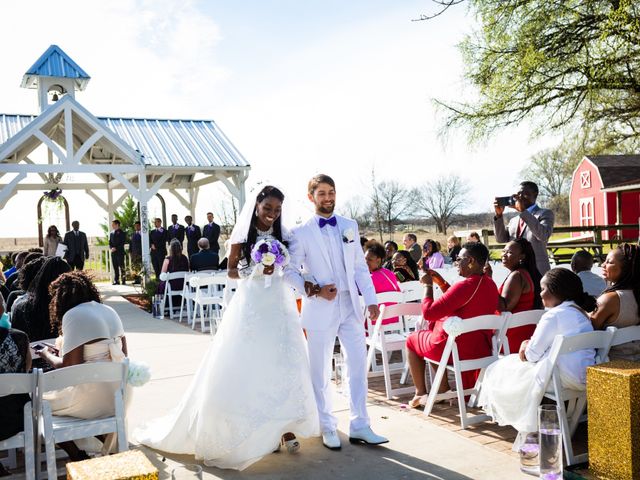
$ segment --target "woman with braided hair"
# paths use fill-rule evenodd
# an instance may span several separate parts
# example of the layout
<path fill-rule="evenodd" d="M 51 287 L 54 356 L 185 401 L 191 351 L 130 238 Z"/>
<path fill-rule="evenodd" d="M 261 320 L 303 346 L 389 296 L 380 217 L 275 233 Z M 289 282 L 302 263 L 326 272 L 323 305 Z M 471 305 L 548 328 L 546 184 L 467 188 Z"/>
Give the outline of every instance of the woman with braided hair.
<path fill-rule="evenodd" d="M 621 328 L 640 324 L 640 246 L 632 244 L 625 243 L 620 245 L 608 254 L 602 266 L 604 279 L 610 284 L 597 299 L 597 306 L 590 315 L 594 329 L 605 329 L 609 326 Z M 640 360 L 640 342 L 635 341 L 612 347 L 609 354 L 611 359 L 623 359 L 635 361 Z"/>

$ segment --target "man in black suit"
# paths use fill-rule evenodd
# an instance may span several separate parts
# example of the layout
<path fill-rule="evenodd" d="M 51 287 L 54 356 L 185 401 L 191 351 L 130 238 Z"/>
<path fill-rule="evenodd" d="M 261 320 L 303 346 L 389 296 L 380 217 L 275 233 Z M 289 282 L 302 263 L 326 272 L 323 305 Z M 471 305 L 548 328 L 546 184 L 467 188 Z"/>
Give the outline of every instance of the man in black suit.
<path fill-rule="evenodd" d="M 72 230 L 66 233 L 63 242 L 68 247 L 63 257 L 72 268 L 72 269 L 83 270 L 84 262 L 89 256 L 89 251 L 87 238 L 84 232 L 79 231 L 79 221 L 72 221 Z"/>
<path fill-rule="evenodd" d="M 185 232 L 185 227 L 179 224 L 178 223 L 178 217 L 176 214 L 172 214 L 171 217 L 172 225 L 168 229 L 168 238 L 167 243 L 170 243 L 173 238 L 178 239 L 182 245 L 184 244 Z"/>
<path fill-rule="evenodd" d="M 125 285 L 125 276 L 124 265 L 126 236 L 125 232 L 120 229 L 120 221 L 116 219 L 112 221 L 112 230 L 109 236 L 109 245 L 111 252 L 111 257 L 114 274 L 114 280 L 113 285 L 120 284 Z"/>
<path fill-rule="evenodd" d="M 187 250 L 189 259 L 193 254 L 198 253 L 198 241 L 202 236 L 201 230 L 199 226 L 192 224 L 192 215 L 188 215 L 184 218 L 187 225 L 185 230 L 187 241 Z"/>
<path fill-rule="evenodd" d="M 167 243 L 168 235 L 166 230 L 162 226 L 162 220 L 159 218 L 155 218 L 154 223 L 156 228 L 152 230 L 149 235 L 149 239 L 151 252 L 150 251 L 152 265 L 157 279 L 159 278 L 163 261 L 167 254 Z"/>
<path fill-rule="evenodd" d="M 140 279 L 137 273 L 141 270 L 142 262 L 141 228 L 141 224 L 138 220 L 134 224 L 134 231 L 131 236 L 130 241 L 130 249 L 129 247 L 131 269 L 134 273 L 135 277 L 134 284 L 140 283 Z"/>
<path fill-rule="evenodd" d="M 213 270 L 218 269 L 219 259 L 218 254 L 210 250 L 209 240 L 203 237 L 198 242 L 199 252 L 190 257 L 190 266 L 192 271 Z"/>
<path fill-rule="evenodd" d="M 214 222 L 214 216 L 212 212 L 207 212 L 207 219 L 208 223 L 203 227 L 203 237 L 208 239 L 210 245 L 210 249 L 217 254 L 219 251 L 219 247 L 218 240 L 220 233 L 220 226 Z"/>

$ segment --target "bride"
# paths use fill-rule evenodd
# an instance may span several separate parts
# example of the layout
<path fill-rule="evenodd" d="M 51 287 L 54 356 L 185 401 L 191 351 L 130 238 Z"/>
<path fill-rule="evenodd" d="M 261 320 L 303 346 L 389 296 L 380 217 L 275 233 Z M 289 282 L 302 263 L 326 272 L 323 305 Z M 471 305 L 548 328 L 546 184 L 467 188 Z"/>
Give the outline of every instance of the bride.
<path fill-rule="evenodd" d="M 291 454 L 300 448 L 296 437 L 318 436 L 319 423 L 311 383 L 305 342 L 292 291 L 283 281 L 281 268 L 256 265 L 251 259 L 251 247 L 261 240 L 277 240 L 284 243 L 281 213 L 284 194 L 274 186 L 265 186 L 257 196 L 255 203 L 247 202 L 232 233 L 228 276 L 239 280 L 237 290 L 223 316 L 222 322 L 189 387 L 177 407 L 165 417 L 156 420 L 133 434 L 139 442 L 158 450 L 180 454 L 192 454 L 205 465 L 242 470 L 284 444 Z"/>

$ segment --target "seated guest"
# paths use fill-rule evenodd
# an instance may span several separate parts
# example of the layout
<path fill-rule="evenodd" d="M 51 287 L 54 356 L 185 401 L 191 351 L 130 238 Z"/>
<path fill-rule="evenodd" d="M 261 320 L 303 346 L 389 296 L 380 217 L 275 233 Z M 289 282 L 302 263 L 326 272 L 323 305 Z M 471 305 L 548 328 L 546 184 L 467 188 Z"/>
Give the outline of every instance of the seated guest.
<path fill-rule="evenodd" d="M 49 339 L 57 336 L 57 331 L 52 328 L 49 313 L 49 306 L 51 299 L 49 292 L 49 287 L 54 280 L 71 269 L 67 262 L 59 257 L 46 257 L 39 271 L 31 283 L 25 295 L 25 301 L 13 306 L 11 316 L 12 326 L 25 332 L 31 341 Z"/>
<path fill-rule="evenodd" d="M 522 343 L 518 353 L 507 356 L 489 366 L 485 372 L 482 388 L 479 397 L 480 406 L 501 425 L 510 425 L 520 432 L 532 432 L 538 430 L 537 410 L 545 392 L 544 386 L 539 384 L 537 376 L 539 372 L 538 364 L 547 358 L 556 335 L 570 336 L 594 330 L 584 308 L 589 306 L 592 298 L 583 291 L 580 279 L 570 270 L 563 268 L 554 268 L 545 274 L 541 282 L 541 296 L 543 304 L 547 309 L 537 326 L 531 339 Z M 585 391 L 587 367 L 595 363 L 595 349 L 584 349 L 558 356 L 557 366 L 562 384 L 565 388 Z"/>
<path fill-rule="evenodd" d="M 44 256 L 52 256 L 56 255 L 58 245 L 64 242 L 56 226 L 51 224 L 48 229 L 47 233 L 43 241 L 44 251 Z"/>
<path fill-rule="evenodd" d="M 400 283 L 418 280 L 419 276 L 417 263 L 413 259 L 407 250 L 399 250 L 393 255 L 392 260 L 393 272 Z"/>
<path fill-rule="evenodd" d="M 615 249 L 609 252 L 603 265 L 603 275 L 610 285 L 597 299 L 597 307 L 590 315 L 594 329 L 604 329 L 609 326 L 621 328 L 640 324 L 639 308 L 640 304 L 640 246 L 625 243 L 620 245 Z M 609 354 L 610 359 L 622 359 L 640 361 L 640 342 L 634 341 L 626 344 L 611 347 Z"/>
<path fill-rule="evenodd" d="M 448 255 L 452 261 L 450 262 L 455 262 L 461 249 L 460 239 L 456 235 L 448 237 L 447 241 Z"/>
<path fill-rule="evenodd" d="M 26 251 L 22 251 L 17 254 L 15 261 L 15 266 L 16 270 L 12 273 L 6 277 L 5 285 L 10 292 L 13 288 L 14 284 L 18 279 L 18 272 L 24 263 L 25 257 L 30 253 Z"/>
<path fill-rule="evenodd" d="M 540 297 L 540 284 L 541 276 L 537 269 L 535 255 L 530 242 L 522 238 L 510 242 L 504 247 L 502 255 L 502 263 L 510 272 L 507 277 L 499 288 L 498 308 L 499 312 L 507 311 L 513 313 L 542 308 L 542 301 Z M 526 325 L 509 329 L 507 333 L 510 352 L 514 353 L 519 351 L 522 342 L 529 339 L 535 330 L 535 325 Z"/>
<path fill-rule="evenodd" d="M 594 297 L 599 297 L 606 288 L 606 282 L 602 277 L 592 272 L 593 262 L 593 256 L 588 251 L 582 250 L 578 250 L 573 256 L 571 260 L 571 270 L 578 275 L 582 282 L 584 290 L 590 295 Z"/>
<path fill-rule="evenodd" d="M 422 254 L 422 250 L 417 243 L 417 236 L 412 233 L 406 233 L 403 238 L 403 244 L 405 248 L 410 254 L 412 258 L 416 264 L 420 261 Z"/>
<path fill-rule="evenodd" d="M 393 256 L 398 250 L 398 246 L 396 242 L 390 240 L 385 242 L 384 246 L 385 250 L 385 256 L 383 266 L 385 268 L 392 271 L 393 269 L 392 260 Z"/>
<path fill-rule="evenodd" d="M 445 321 L 453 315 L 464 319 L 495 313 L 498 297 L 498 292 L 495 284 L 489 276 L 484 274 L 483 269 L 489 255 L 488 249 L 482 243 L 467 243 L 462 246 L 457 265 L 458 272 L 464 279 L 451 286 L 436 272 L 429 270 L 420 280 L 425 286 L 425 296 L 422 303 L 423 316 L 428 322 L 428 328 L 411 333 L 407 339 L 406 345 L 409 364 L 415 387 L 415 395 L 409 405 L 414 408 L 425 404 L 427 392 L 425 382 L 425 358 L 440 361 L 448 338 L 443 326 Z M 456 338 L 460 359 L 471 359 L 489 355 L 492 349 L 492 330 L 483 330 L 464 334 Z M 462 374 L 462 386 L 456 388 L 472 388 L 477 378 L 477 372 L 469 371 Z M 433 298 L 433 282 L 438 284 L 444 293 L 437 301 Z M 445 375 L 440 386 L 440 393 L 450 389 Z"/>
<path fill-rule="evenodd" d="M 11 274 L 12 274 L 17 271 L 16 262 L 16 260 L 17 256 L 22 252 L 13 252 L 11 255 L 11 261 L 12 267 L 2 272 L 6 280 Z"/>
<path fill-rule="evenodd" d="M 209 240 L 204 237 L 199 239 L 197 243 L 199 249 L 198 253 L 193 254 L 189 260 L 190 266 L 192 271 L 213 270 L 218 269 L 218 254 L 210 250 Z"/>
<path fill-rule="evenodd" d="M 386 254 L 384 247 L 378 243 L 374 243 L 368 247 L 365 253 L 365 260 L 369 269 L 374 287 L 376 293 L 391 292 L 400 292 L 401 290 L 398 284 L 396 277 L 392 271 L 382 267 L 382 264 Z M 384 320 L 382 324 L 394 323 L 398 321 L 397 317 Z M 387 302 L 383 305 L 391 305 L 395 303 Z"/>
<path fill-rule="evenodd" d="M 49 306 L 52 329 L 60 335 L 56 342 L 59 353 L 47 347 L 39 355 L 55 369 L 86 363 L 111 361 L 112 362 L 123 362 L 127 354 L 126 341 L 123 327 L 120 317 L 112 308 L 101 303 L 100 295 L 88 275 L 82 271 L 74 271 L 62 275 L 50 284 L 51 301 Z M 45 394 L 45 398 L 50 404 L 54 415 L 69 416 L 87 419 L 98 418 L 114 414 L 114 393 L 118 383 L 97 383 L 80 385 Z M 61 446 L 73 457 L 82 458 L 86 455 L 71 442 L 64 442 Z"/>
<path fill-rule="evenodd" d="M 186 256 L 182 252 L 182 246 L 179 240 L 175 239 L 171 240 L 169 248 L 169 255 L 165 258 L 160 273 L 189 272 L 189 261 Z M 184 285 L 184 278 L 177 278 L 170 281 L 172 292 L 181 292 Z M 158 286 L 158 290 L 160 293 L 164 293 L 166 282 L 162 280 Z M 172 301 L 173 305 L 176 305 L 176 301 L 180 301 L 180 295 L 174 295 L 174 299 Z"/>
<path fill-rule="evenodd" d="M 31 367 L 31 358 L 29 346 L 29 340 L 27 336 L 24 332 L 10 328 L 0 327 L 0 381 L 2 381 L 2 374 L 17 373 L 27 373 Z M 15 394 L 0 397 L 0 441 L 9 438 L 23 430 L 23 407 L 30 399 L 29 394 Z"/>
<path fill-rule="evenodd" d="M 474 231 L 470 233 L 467 238 L 467 242 L 472 243 L 481 243 L 481 240 L 479 234 L 476 232 Z"/>
<path fill-rule="evenodd" d="M 6 308 L 7 312 L 12 312 L 13 306 L 17 305 L 26 300 L 26 292 L 34 279 L 40 270 L 46 259 L 46 257 L 40 255 L 29 261 L 19 270 L 19 281 L 18 279 L 19 289 L 11 291 L 6 303 Z"/>
<path fill-rule="evenodd" d="M 444 257 L 439 251 L 437 244 L 434 240 L 427 239 L 423 246 L 423 255 L 421 260 L 422 266 L 422 270 L 424 271 L 442 268 L 444 265 Z"/>

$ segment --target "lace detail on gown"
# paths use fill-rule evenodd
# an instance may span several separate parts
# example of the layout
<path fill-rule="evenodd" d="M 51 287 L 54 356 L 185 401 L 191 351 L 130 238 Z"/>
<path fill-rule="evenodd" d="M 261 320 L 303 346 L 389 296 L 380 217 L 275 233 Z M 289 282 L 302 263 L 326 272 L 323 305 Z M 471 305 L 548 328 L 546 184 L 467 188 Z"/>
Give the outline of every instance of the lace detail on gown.
<path fill-rule="evenodd" d="M 274 450 L 282 434 L 290 432 L 302 437 L 319 435 L 319 423 L 310 378 L 306 346 L 292 290 L 284 283 L 281 272 L 274 273 L 271 286 L 265 289 L 263 276 L 257 272 L 252 278 L 239 280 L 237 291 L 224 314 L 221 325 L 178 407 L 168 415 L 137 431 L 134 435 L 140 442 L 163 451 L 191 454 L 208 465 L 242 470 Z M 270 235 L 259 235 L 259 239 L 273 239 Z M 252 261 L 248 268 L 256 268 Z"/>

